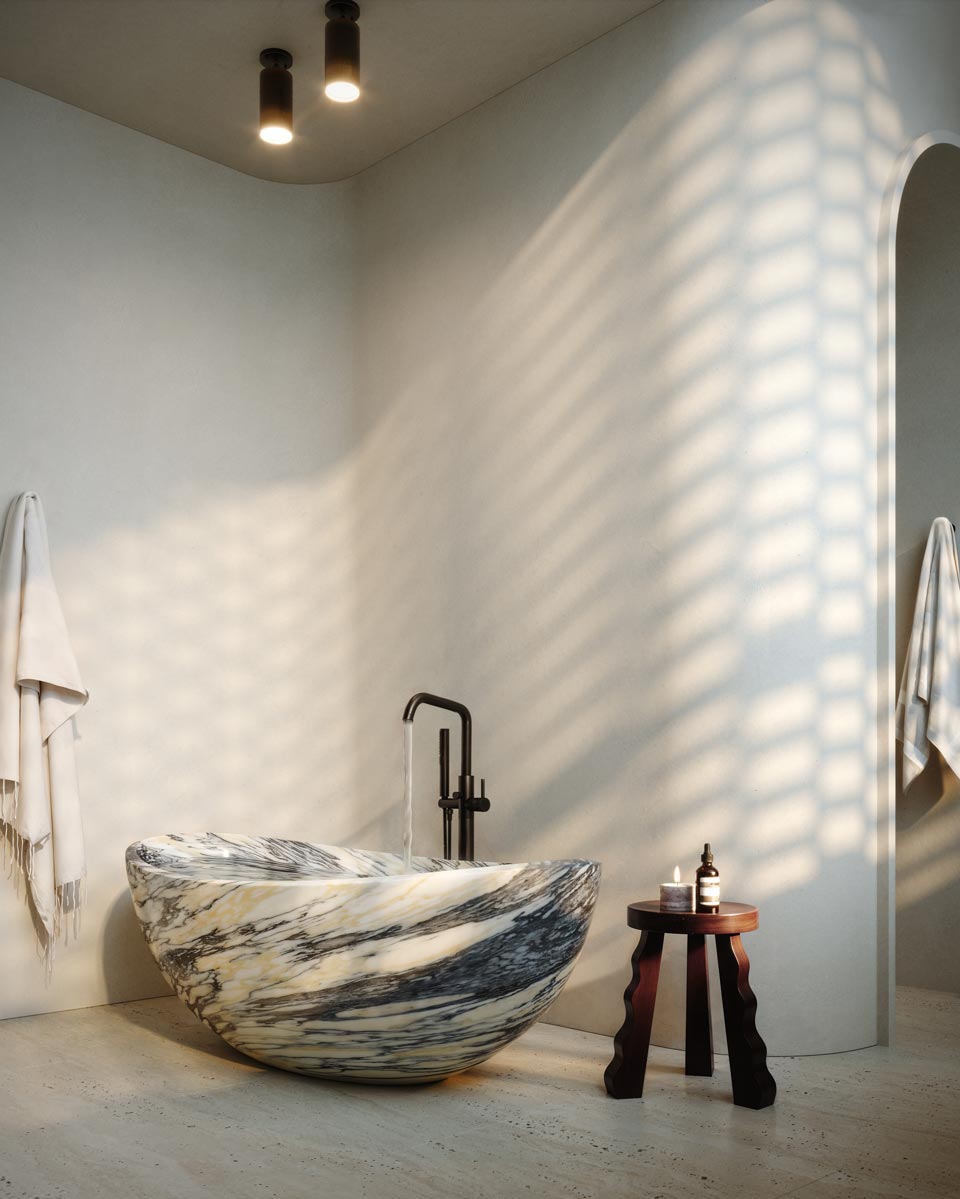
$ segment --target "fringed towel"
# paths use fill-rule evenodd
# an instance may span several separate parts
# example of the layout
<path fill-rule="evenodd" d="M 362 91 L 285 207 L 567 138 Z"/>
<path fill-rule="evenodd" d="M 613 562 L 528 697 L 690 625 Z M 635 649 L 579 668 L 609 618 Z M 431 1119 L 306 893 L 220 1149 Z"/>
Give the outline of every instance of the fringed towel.
<path fill-rule="evenodd" d="M 949 520 L 939 516 L 932 524 L 923 559 L 911 633 L 896 712 L 897 736 L 903 747 L 903 786 L 905 791 L 927 765 L 931 745 L 937 749 L 955 774 L 960 774 L 960 574 L 955 533 Z"/>
<path fill-rule="evenodd" d="M 38 949 L 49 971 L 65 913 L 71 913 L 75 932 L 81 904 L 85 868 L 79 792 L 74 749 L 74 713 L 88 701 L 68 636 L 51 571 L 46 527 L 41 502 L 34 492 L 26 492 L 13 501 L 7 513 L 0 551 L 0 783 L 0 812 L 5 851 L 11 842 L 16 862 L 26 878 L 38 925 Z"/>

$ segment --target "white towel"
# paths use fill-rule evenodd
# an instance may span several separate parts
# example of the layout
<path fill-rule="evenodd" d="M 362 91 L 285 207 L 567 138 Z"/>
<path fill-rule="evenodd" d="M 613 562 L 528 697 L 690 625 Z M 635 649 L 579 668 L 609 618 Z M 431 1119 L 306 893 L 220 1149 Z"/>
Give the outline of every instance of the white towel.
<path fill-rule="evenodd" d="M 932 524 L 923 559 L 912 628 L 896 711 L 897 736 L 903 744 L 903 786 L 905 791 L 927 765 L 931 745 L 936 748 L 953 771 L 960 775 L 960 574 L 955 533 L 949 520 L 939 516 Z"/>
<path fill-rule="evenodd" d="M 88 701 L 68 636 L 51 571 L 46 527 L 41 502 L 34 492 L 25 492 L 12 502 L 7 514 L 0 551 L 0 802 L 4 842 L 12 841 L 16 858 L 28 881 L 30 897 L 38 920 L 38 948 L 50 968 L 64 912 L 72 912 L 75 928 L 81 903 L 85 867 L 78 781 L 74 751 L 74 713 Z"/>

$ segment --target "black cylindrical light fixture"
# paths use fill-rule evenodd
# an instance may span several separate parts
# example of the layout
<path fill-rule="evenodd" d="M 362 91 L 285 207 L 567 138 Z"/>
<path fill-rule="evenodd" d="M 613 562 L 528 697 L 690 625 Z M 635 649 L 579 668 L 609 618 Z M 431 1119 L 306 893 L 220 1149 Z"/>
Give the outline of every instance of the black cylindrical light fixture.
<path fill-rule="evenodd" d="M 359 4 L 354 0 L 327 0 L 324 13 L 328 19 L 325 32 L 325 94 L 329 99 L 342 103 L 350 102 L 359 98 L 359 29 L 357 23 L 360 13 Z"/>
<path fill-rule="evenodd" d="M 292 55 L 286 50 L 271 48 L 262 51 L 260 55 L 262 70 L 260 76 L 260 139 L 272 144 L 285 144 L 291 142 L 293 135 L 293 83 L 290 71 L 293 60 Z"/>

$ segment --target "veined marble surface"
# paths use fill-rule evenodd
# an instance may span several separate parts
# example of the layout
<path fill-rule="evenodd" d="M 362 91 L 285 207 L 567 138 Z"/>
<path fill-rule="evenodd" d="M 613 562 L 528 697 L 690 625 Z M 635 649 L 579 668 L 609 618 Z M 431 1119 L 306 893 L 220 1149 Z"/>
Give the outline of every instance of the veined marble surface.
<path fill-rule="evenodd" d="M 400 856 L 285 840 L 204 833 L 151 838 L 131 845 L 125 858 L 135 908 L 148 944 L 168 982 L 193 1011 L 229 1044 L 251 1057 L 299 1073 L 380 1083 L 434 1081 L 477 1064 L 510 1042 L 541 1015 L 562 989 L 586 936 L 599 885 L 600 865 L 583 860 L 504 864 L 463 863 L 414 857 L 412 871 L 405 874 Z"/>

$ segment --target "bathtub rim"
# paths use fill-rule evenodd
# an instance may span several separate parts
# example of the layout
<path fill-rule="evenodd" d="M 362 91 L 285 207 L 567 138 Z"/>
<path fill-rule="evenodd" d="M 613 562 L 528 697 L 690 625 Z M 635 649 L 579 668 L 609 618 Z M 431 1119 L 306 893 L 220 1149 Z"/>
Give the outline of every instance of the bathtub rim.
<path fill-rule="evenodd" d="M 200 833 L 164 833 L 141 838 L 127 845 L 124 856 L 126 864 L 135 863 L 137 869 L 150 874 L 180 879 L 198 884 L 236 886 L 241 885 L 261 887 L 286 887 L 335 883 L 357 885 L 374 882 L 384 883 L 435 876 L 456 877 L 469 876 L 498 869 L 514 871 L 539 867 L 595 868 L 599 879 L 602 874 L 602 863 L 595 859 L 577 858 L 561 858 L 506 862 L 475 861 L 463 866 L 453 859 L 449 868 L 382 874 L 361 874 L 345 871 L 313 876 L 305 875 L 290 878 L 250 877 L 232 879 L 209 877 L 196 873 L 186 873 L 169 866 L 160 866 L 144 859 L 135 852 L 140 845 L 154 845 L 159 848 L 171 843 L 171 838 L 191 838 L 209 835 L 250 840 L 263 840 L 250 834 L 228 833 L 214 833 L 208 829 Z M 321 850 L 374 853 L 402 859 L 402 854 L 384 850 L 363 850 L 355 846 L 345 846 L 324 842 L 315 842 L 289 837 L 272 837 L 269 839 L 310 845 Z M 424 855 L 414 855 L 414 860 L 419 859 L 432 862 L 445 860 Z M 188 860 L 195 862 L 202 860 L 198 855 Z"/>

